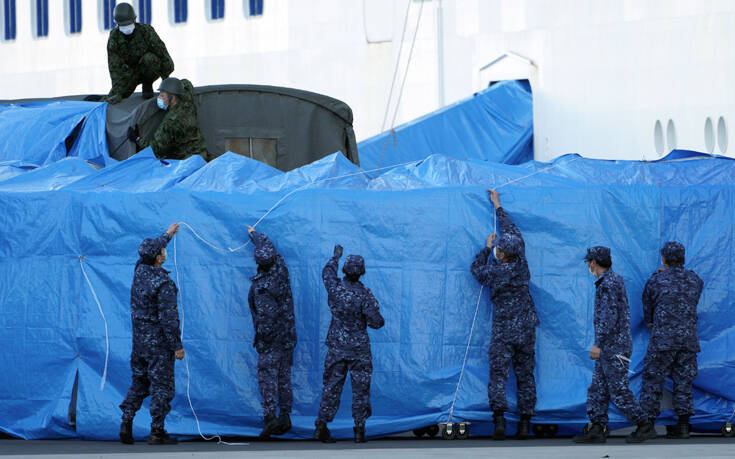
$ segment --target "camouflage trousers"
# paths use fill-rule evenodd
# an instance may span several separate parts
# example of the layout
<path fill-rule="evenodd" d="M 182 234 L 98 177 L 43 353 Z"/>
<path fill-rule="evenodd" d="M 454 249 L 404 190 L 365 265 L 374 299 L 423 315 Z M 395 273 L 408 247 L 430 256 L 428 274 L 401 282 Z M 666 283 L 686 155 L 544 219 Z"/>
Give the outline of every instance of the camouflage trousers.
<path fill-rule="evenodd" d="M 128 98 L 135 90 L 138 85 L 146 83 L 152 83 L 159 78 L 163 79 L 169 76 L 172 69 L 169 69 L 167 63 L 163 62 L 159 57 L 152 53 L 145 53 L 141 58 L 137 66 L 128 74 L 113 81 L 111 90 L 107 98 L 118 96 L 122 99 Z"/>
<path fill-rule="evenodd" d="M 170 351 L 152 352 L 138 351 L 135 346 L 131 355 L 132 384 L 124 400 L 120 406 L 123 412 L 122 419 L 125 421 L 132 420 L 146 397 L 151 396 L 150 411 L 152 420 L 150 429 L 163 429 L 166 416 L 170 410 L 170 403 L 173 399 L 175 394 L 174 361 L 174 353 Z"/>
<path fill-rule="evenodd" d="M 276 409 L 278 406 L 281 415 L 291 413 L 292 399 L 291 369 L 293 364 L 293 349 L 289 350 L 274 350 L 258 353 L 258 362 L 257 370 L 259 390 L 261 395 L 261 401 L 264 417 L 276 416 Z"/>
<path fill-rule="evenodd" d="M 670 375 L 673 381 L 673 406 L 677 415 L 694 415 L 694 410 L 692 392 L 692 384 L 698 373 L 696 352 L 683 350 L 659 351 L 649 349 L 645 357 L 642 379 L 642 389 L 640 399 L 641 407 L 648 418 L 655 418 L 659 415 L 662 390 L 665 378 Z"/>
<path fill-rule="evenodd" d="M 330 349 L 327 354 L 324 365 L 323 388 L 318 416 L 315 424 L 332 422 L 338 410 L 343 386 L 349 370 L 352 388 L 352 415 L 355 425 L 364 425 L 366 420 L 372 413 L 370 402 L 370 388 L 372 369 L 372 360 L 370 354 L 353 358 L 345 358 Z"/>
<path fill-rule="evenodd" d="M 593 423 L 608 424 L 608 412 L 610 401 L 612 401 L 629 422 L 636 424 L 646 419 L 637 400 L 629 388 L 628 371 L 628 362 L 613 355 L 606 355 L 603 349 L 601 357 L 595 361 L 592 382 L 588 389 L 587 400 L 587 411 L 590 419 Z"/>
<path fill-rule="evenodd" d="M 512 341 L 493 339 L 489 348 L 490 370 L 488 389 L 489 404 L 492 411 L 507 411 L 508 407 L 506 395 L 506 387 L 511 363 L 512 362 L 517 384 L 517 403 L 519 415 L 533 415 L 536 402 L 536 390 L 534 374 L 535 360 L 535 327 L 524 333 L 520 339 Z"/>

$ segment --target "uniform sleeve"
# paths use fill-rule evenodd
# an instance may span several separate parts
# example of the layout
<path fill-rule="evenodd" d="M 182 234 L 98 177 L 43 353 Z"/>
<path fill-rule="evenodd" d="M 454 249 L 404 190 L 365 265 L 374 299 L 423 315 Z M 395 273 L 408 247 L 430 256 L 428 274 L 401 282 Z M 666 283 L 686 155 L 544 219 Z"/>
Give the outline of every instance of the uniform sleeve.
<path fill-rule="evenodd" d="M 180 337 L 180 329 L 179 316 L 177 306 L 177 290 L 172 280 L 168 280 L 159 287 L 158 296 L 158 316 L 164 336 L 164 340 L 170 350 L 175 351 L 181 349 L 182 345 Z"/>
<path fill-rule="evenodd" d="M 254 247 L 256 250 L 264 245 L 270 241 L 268 237 L 265 234 L 254 231 L 249 235 L 251 239 L 253 242 Z"/>
<path fill-rule="evenodd" d="M 253 289 L 254 290 L 252 283 L 248 294 L 248 303 L 251 314 L 252 320 L 254 327 L 255 330 L 257 330 L 257 316 L 255 308 Z"/>
<path fill-rule="evenodd" d="M 475 259 L 471 265 L 471 271 L 473 275 L 477 280 L 479 282 L 484 285 L 489 285 L 492 281 L 492 269 L 493 265 L 488 265 L 487 262 L 490 256 L 491 248 L 485 247 L 476 255 Z"/>
<path fill-rule="evenodd" d="M 175 113 L 168 113 L 151 138 L 142 139 L 139 143 L 140 150 L 150 146 L 153 150 L 157 158 L 182 159 L 186 156 L 186 152 L 181 151 L 177 148 L 179 144 L 180 139 L 186 139 L 186 134 L 187 126 L 177 109 Z"/>
<path fill-rule="evenodd" d="M 369 289 L 366 289 L 366 293 L 362 305 L 362 313 L 366 320 L 367 325 L 371 328 L 378 329 L 384 326 L 384 319 L 380 313 L 378 301 L 377 300 Z"/>
<path fill-rule="evenodd" d="M 595 324 L 595 346 L 604 349 L 604 345 L 609 341 L 609 337 L 616 331 L 614 329 L 617 325 L 619 304 L 615 292 L 607 285 L 600 286 L 600 304 L 599 317 Z"/>
<path fill-rule="evenodd" d="M 496 214 L 498 221 L 498 225 L 502 234 L 509 234 L 518 237 L 521 242 L 521 247 L 522 253 L 521 255 L 525 256 L 525 242 L 519 229 L 513 222 L 511 218 L 505 210 L 504 208 L 500 207 L 496 209 Z"/>
<path fill-rule="evenodd" d="M 333 256 L 327 263 L 323 269 L 322 277 L 325 287 L 327 291 L 330 296 L 335 296 L 337 292 L 339 283 L 338 270 L 338 263 L 339 257 Z"/>
<path fill-rule="evenodd" d="M 148 42 L 151 47 L 151 51 L 161 59 L 161 74 L 162 79 L 168 78 L 174 69 L 174 63 L 163 41 L 162 41 L 153 27 L 149 26 L 148 31 Z"/>
<path fill-rule="evenodd" d="M 653 285 L 653 277 L 647 281 L 647 282 L 644 288 L 642 296 L 643 313 L 644 321 L 645 325 L 653 324 L 654 308 L 655 307 Z"/>

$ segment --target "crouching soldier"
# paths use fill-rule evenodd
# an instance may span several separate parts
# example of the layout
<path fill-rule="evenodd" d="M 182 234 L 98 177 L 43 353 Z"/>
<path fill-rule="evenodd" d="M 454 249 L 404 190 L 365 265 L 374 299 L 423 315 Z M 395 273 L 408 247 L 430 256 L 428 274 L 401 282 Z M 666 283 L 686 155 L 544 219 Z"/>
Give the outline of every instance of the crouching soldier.
<path fill-rule="evenodd" d="M 318 416 L 316 420 L 314 438 L 326 443 L 335 443 L 326 424 L 332 421 L 339 407 L 341 392 L 349 370 L 353 392 L 352 413 L 354 424 L 354 442 L 359 443 L 365 442 L 365 423 L 367 418 L 371 416 L 370 395 L 370 388 L 372 369 L 372 357 L 367 327 L 378 329 L 384 325 L 384 320 L 379 311 L 379 305 L 372 292 L 361 283 L 359 279 L 365 272 L 364 257 L 357 255 L 349 255 L 342 269 L 345 276 L 342 280 L 338 276 L 338 263 L 343 251 L 342 246 L 336 245 L 333 256 L 323 269 L 322 276 L 328 295 L 328 304 L 332 314 L 332 318 L 326 340 L 328 349 L 324 364 L 323 387 Z"/>
<path fill-rule="evenodd" d="M 177 440 L 168 436 L 164 429 L 165 419 L 170 410 L 170 404 L 175 394 L 174 359 L 184 359 L 185 353 L 180 337 L 179 320 L 177 305 L 177 287 L 162 266 L 166 259 L 166 246 L 179 227 L 178 223 L 173 223 L 164 234 L 155 239 L 147 238 L 140 245 L 138 251 L 140 257 L 136 264 L 131 291 L 132 351 L 131 356 L 132 384 L 125 399 L 120 406 L 122 410 L 122 422 L 119 435 L 122 443 L 133 444 L 132 428 L 134 416 L 147 396 L 151 395 L 150 410 L 152 421 L 148 444 L 176 444 Z"/>
<path fill-rule="evenodd" d="M 697 307 L 703 287 L 703 282 L 696 273 L 684 268 L 685 254 L 685 247 L 680 242 L 667 242 L 661 250 L 663 267 L 649 279 L 645 286 L 642 297 L 644 319 L 646 324 L 651 331 L 651 335 L 644 364 L 640 402 L 645 415 L 653 422 L 659 414 L 662 389 L 666 376 L 671 375 L 673 382 L 673 403 L 678 419 L 675 429 L 666 436 L 670 438 L 690 438 L 689 417 L 694 414 L 692 391 L 692 384 L 697 374 L 697 353 L 700 349 L 697 333 Z"/>
<path fill-rule="evenodd" d="M 260 439 L 267 439 L 272 435 L 282 435 L 291 429 L 290 413 L 292 408 L 291 370 L 293 363 L 293 353 L 296 341 L 294 308 L 288 270 L 284 261 L 266 235 L 256 232 L 253 227 L 248 227 L 248 233 L 254 244 L 254 258 L 257 265 L 257 274 L 251 278 L 252 283 L 249 291 L 248 300 L 255 331 L 254 346 L 258 353 L 257 375 L 264 417 L 264 427 L 260 435 Z M 281 410 L 276 418 L 276 408 Z"/>

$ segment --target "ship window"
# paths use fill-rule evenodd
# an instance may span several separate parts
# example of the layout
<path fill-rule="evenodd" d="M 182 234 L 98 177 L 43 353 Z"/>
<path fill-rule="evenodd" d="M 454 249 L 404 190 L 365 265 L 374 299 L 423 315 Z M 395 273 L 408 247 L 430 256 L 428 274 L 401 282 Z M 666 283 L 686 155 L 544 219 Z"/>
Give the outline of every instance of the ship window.
<path fill-rule="evenodd" d="M 3 6 L 1 11 L 0 9 L 0 27 L 2 27 L 2 35 L 0 35 L 3 41 L 8 41 L 16 39 L 16 13 L 15 0 L 3 0 Z"/>
<path fill-rule="evenodd" d="M 169 7 L 171 22 L 174 24 L 182 24 L 187 22 L 188 18 L 188 0 L 171 0 L 170 3 L 170 9 Z"/>
<path fill-rule="evenodd" d="M 137 21 L 140 23 L 150 24 L 152 19 L 151 10 L 151 0 L 139 0 L 138 2 Z"/>
<path fill-rule="evenodd" d="M 244 9 L 246 17 L 259 16 L 263 15 L 263 6 L 264 0 L 244 0 Z"/>
<path fill-rule="evenodd" d="M 704 132 L 705 142 L 705 146 L 707 153 L 712 154 L 714 153 L 715 143 L 714 125 L 711 118 L 707 116 L 705 123 Z"/>
<path fill-rule="evenodd" d="M 667 125 L 666 131 L 666 135 L 668 151 L 675 150 L 677 147 L 677 141 L 676 130 L 675 125 L 672 119 L 669 119 Z"/>
<path fill-rule="evenodd" d="M 724 118 L 720 117 L 718 120 L 717 133 L 719 149 L 722 154 L 726 153 L 728 145 L 728 136 L 726 123 Z"/>
<path fill-rule="evenodd" d="M 82 28 L 82 13 L 81 0 L 66 0 L 64 4 L 65 22 L 66 30 L 68 34 L 76 34 L 81 32 Z"/>
<path fill-rule="evenodd" d="M 225 0 L 209 0 L 206 5 L 207 5 L 207 10 L 208 16 L 210 20 L 219 20 L 224 18 L 225 14 Z"/>
<path fill-rule="evenodd" d="M 654 127 L 654 143 L 656 152 L 659 156 L 663 156 L 664 152 L 664 146 L 663 129 L 661 121 L 657 120 Z"/>
<path fill-rule="evenodd" d="M 102 31 L 107 31 L 112 29 L 115 25 L 113 16 L 114 10 L 116 4 L 116 0 L 98 0 L 98 6 L 100 27 Z"/>
<path fill-rule="evenodd" d="M 32 2 L 32 17 L 34 18 L 33 25 L 33 34 L 35 38 L 47 37 L 49 32 L 48 9 L 48 0 L 36 0 Z"/>

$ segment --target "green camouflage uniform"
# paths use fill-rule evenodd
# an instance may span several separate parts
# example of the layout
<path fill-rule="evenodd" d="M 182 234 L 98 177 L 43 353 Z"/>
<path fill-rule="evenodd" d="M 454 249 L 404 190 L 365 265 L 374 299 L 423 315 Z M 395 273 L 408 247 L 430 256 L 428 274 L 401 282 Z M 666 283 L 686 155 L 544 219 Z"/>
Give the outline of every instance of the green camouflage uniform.
<path fill-rule="evenodd" d="M 116 103 L 132 94 L 140 83 L 151 83 L 159 78 L 165 79 L 174 71 L 174 64 L 164 44 L 152 26 L 147 24 L 135 23 L 135 29 L 131 35 L 125 36 L 116 26 L 110 33 L 107 45 L 109 71 L 112 83 L 112 88 L 105 100 L 111 103 Z"/>
<path fill-rule="evenodd" d="M 163 120 L 151 138 L 141 139 L 138 145 L 139 150 L 151 146 L 157 158 L 164 159 L 175 159 L 182 160 L 196 154 L 200 155 L 206 160 L 210 160 L 206 145 L 198 126 L 196 106 L 193 101 L 193 85 L 187 80 L 183 78 L 182 83 L 186 92 L 180 99 L 176 107 L 169 107 Z"/>

